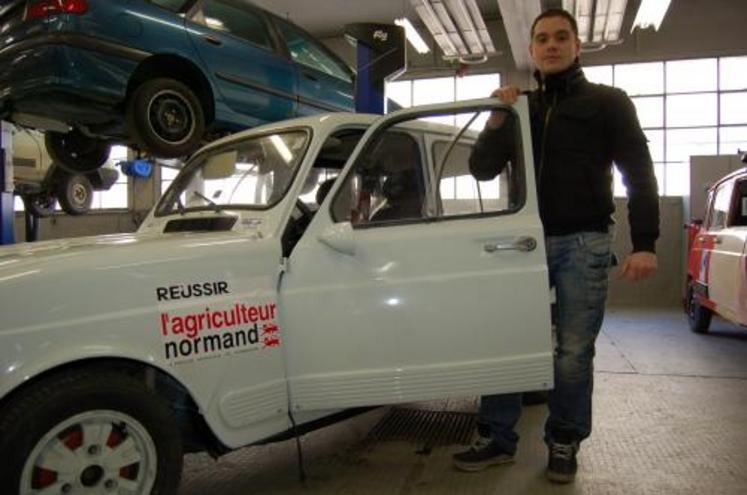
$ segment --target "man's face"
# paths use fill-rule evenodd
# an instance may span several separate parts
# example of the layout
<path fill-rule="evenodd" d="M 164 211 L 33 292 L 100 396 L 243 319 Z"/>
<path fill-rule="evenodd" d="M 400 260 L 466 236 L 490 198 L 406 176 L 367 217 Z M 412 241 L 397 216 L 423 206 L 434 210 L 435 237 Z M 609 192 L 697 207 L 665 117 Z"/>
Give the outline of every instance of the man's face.
<path fill-rule="evenodd" d="M 530 45 L 530 53 L 536 66 L 543 75 L 555 74 L 563 71 L 571 65 L 580 52 L 581 46 L 580 40 L 576 37 L 568 20 L 562 17 L 546 17 L 537 22 Z"/>

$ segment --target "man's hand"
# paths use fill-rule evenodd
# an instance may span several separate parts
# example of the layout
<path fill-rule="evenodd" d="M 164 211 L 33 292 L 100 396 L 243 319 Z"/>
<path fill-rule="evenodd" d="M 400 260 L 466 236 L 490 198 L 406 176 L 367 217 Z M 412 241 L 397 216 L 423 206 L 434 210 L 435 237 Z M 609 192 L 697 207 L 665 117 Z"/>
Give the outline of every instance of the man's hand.
<path fill-rule="evenodd" d="M 658 266 L 656 254 L 644 251 L 639 251 L 631 254 L 625 259 L 618 273 L 618 278 L 633 281 L 643 280 L 651 275 L 656 271 Z"/>
<path fill-rule="evenodd" d="M 507 86 L 496 89 L 490 94 L 491 99 L 496 97 L 500 99 L 503 104 L 514 104 L 521 94 L 521 90 L 515 86 Z M 485 126 L 490 129 L 496 129 L 502 126 L 505 120 L 506 116 L 504 112 L 494 111 L 496 112 L 492 112 Z"/>

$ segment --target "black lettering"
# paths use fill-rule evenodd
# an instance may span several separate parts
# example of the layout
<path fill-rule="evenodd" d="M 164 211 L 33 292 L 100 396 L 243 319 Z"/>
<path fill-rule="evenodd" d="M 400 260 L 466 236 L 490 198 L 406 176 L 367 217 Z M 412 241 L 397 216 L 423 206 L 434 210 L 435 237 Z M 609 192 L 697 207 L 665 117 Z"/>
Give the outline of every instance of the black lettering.
<path fill-rule="evenodd" d="M 254 344 L 258 343 L 259 339 L 258 328 L 258 326 L 255 322 L 255 324 L 251 329 L 247 331 L 247 335 L 249 342 L 249 343 Z"/>
<path fill-rule="evenodd" d="M 224 349 L 230 349 L 234 347 L 234 334 L 232 333 L 225 333 L 227 334 L 223 334 L 223 340 L 222 345 Z"/>
<path fill-rule="evenodd" d="M 177 347 L 175 342 L 166 342 L 165 347 L 166 359 L 170 359 L 178 357 L 178 352 Z"/>
<path fill-rule="evenodd" d="M 168 288 L 162 287 L 158 287 L 156 290 L 157 296 L 157 300 L 159 301 L 168 300 L 167 289 Z"/>
<path fill-rule="evenodd" d="M 202 285 L 200 284 L 194 284 L 190 287 L 192 287 L 192 296 L 195 297 L 199 297 L 203 295 L 202 290 Z"/>
<path fill-rule="evenodd" d="M 191 341 L 186 339 L 180 341 L 179 346 L 179 352 L 181 356 L 187 356 L 191 355 L 193 350 Z"/>
<path fill-rule="evenodd" d="M 204 296 L 211 296 L 214 294 L 213 283 L 212 283 L 207 282 L 202 284 L 202 292 Z"/>
<path fill-rule="evenodd" d="M 236 346 L 247 346 L 248 342 L 247 341 L 247 335 L 245 331 L 239 331 L 234 334 L 236 337 Z"/>
<path fill-rule="evenodd" d="M 231 292 L 228 289 L 228 283 L 224 281 L 220 281 L 216 283 L 217 290 L 217 294 L 227 294 Z"/>
<path fill-rule="evenodd" d="M 179 299 L 179 286 L 171 286 L 170 285 L 169 290 L 170 299 L 174 300 L 175 299 Z"/>
<path fill-rule="evenodd" d="M 207 336 L 202 338 L 204 352 L 209 353 L 218 350 L 218 351 L 222 350 L 221 340 L 219 335 L 213 335 Z"/>

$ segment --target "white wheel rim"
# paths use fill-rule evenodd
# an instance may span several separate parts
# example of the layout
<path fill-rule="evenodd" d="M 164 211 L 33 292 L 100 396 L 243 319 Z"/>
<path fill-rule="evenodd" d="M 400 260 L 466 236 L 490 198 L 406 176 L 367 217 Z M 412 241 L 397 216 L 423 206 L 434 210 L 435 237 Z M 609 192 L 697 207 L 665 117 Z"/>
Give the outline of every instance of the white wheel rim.
<path fill-rule="evenodd" d="M 130 416 L 116 411 L 106 410 L 95 410 L 76 415 L 56 425 L 38 441 L 28 458 L 23 468 L 19 493 L 23 495 L 64 494 L 136 495 L 150 493 L 155 481 L 157 472 L 157 452 L 151 436 L 142 424 Z"/>

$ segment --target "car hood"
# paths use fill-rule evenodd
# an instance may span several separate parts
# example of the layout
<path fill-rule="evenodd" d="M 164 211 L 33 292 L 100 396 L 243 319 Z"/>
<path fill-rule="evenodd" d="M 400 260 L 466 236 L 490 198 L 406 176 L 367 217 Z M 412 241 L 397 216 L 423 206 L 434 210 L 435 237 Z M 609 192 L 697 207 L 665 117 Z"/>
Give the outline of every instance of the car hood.
<path fill-rule="evenodd" d="M 48 241 L 0 248 L 0 313 L 2 317 L 0 332 L 37 325 L 45 326 L 55 321 L 65 321 L 105 314 L 124 314 L 154 305 L 152 294 L 158 286 L 229 277 L 246 279 L 277 272 L 281 255 L 279 239 L 252 234 L 231 232 L 207 233 L 192 233 L 166 234 L 123 234 Z"/>

